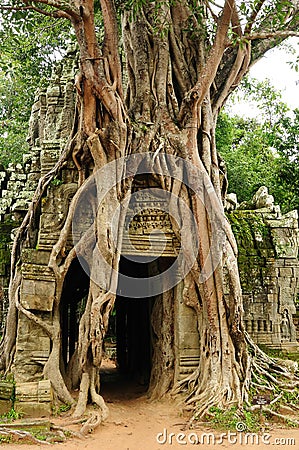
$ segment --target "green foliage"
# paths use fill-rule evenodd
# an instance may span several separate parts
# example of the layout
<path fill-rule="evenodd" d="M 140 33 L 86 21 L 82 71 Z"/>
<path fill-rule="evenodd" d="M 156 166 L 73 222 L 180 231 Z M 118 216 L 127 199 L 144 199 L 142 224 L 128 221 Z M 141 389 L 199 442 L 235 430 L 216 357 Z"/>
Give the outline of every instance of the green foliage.
<path fill-rule="evenodd" d="M 240 410 L 235 406 L 228 409 L 223 409 L 216 407 L 211 407 L 209 411 L 211 418 L 209 421 L 218 429 L 225 430 L 238 430 L 238 424 L 242 423 L 244 430 L 253 432 L 258 430 L 260 426 L 259 423 L 259 417 L 257 413 L 252 412 L 244 410 Z"/>
<path fill-rule="evenodd" d="M 255 412 L 247 411 L 248 410 L 243 410 L 242 413 L 243 416 L 242 421 L 246 426 L 246 430 L 248 430 L 252 432 L 259 430 L 261 425 L 260 423 L 260 419 L 259 415 Z"/>
<path fill-rule="evenodd" d="M 298 389 L 294 389 L 293 391 L 284 391 L 283 394 L 283 398 L 286 404 L 291 405 L 291 404 L 296 405 L 298 405 L 299 403 L 299 393 Z"/>
<path fill-rule="evenodd" d="M 299 364 L 299 352 L 293 353 L 283 351 L 279 349 L 272 349 L 264 345 L 260 344 L 259 345 L 259 346 L 263 352 L 264 352 L 269 356 L 274 358 L 278 358 L 283 359 L 297 361 Z"/>
<path fill-rule="evenodd" d="M 70 404 L 63 404 L 58 407 L 54 409 L 53 410 L 53 415 L 57 416 L 61 414 L 70 410 L 71 406 Z"/>
<path fill-rule="evenodd" d="M 32 432 L 31 434 L 37 439 L 41 441 L 46 441 L 48 436 L 43 434 L 40 432 Z"/>
<path fill-rule="evenodd" d="M 288 106 L 281 101 L 281 94 L 271 86 L 268 80 L 262 82 L 246 79 L 242 85 L 243 97 L 255 101 L 260 111 L 259 119 L 246 118 L 235 116 L 231 116 L 226 112 L 221 113 L 217 124 L 216 135 L 217 148 L 226 163 L 229 183 L 229 192 L 236 192 L 239 202 L 249 201 L 260 186 L 265 184 L 269 189 L 270 194 L 274 195 L 275 200 L 282 208 L 284 212 L 299 208 L 299 152 L 298 145 L 299 123 L 299 110 L 289 111 Z"/>
<path fill-rule="evenodd" d="M 51 185 L 56 186 L 56 187 L 61 185 L 62 183 L 63 185 L 63 181 L 60 179 L 56 177 L 55 176 L 51 182 Z"/>
<path fill-rule="evenodd" d="M 282 117 L 277 125 L 277 131 L 273 137 L 273 143 L 279 155 L 279 165 L 277 170 L 279 188 L 285 192 L 285 202 L 287 209 L 292 209 L 296 208 L 299 209 L 299 143 L 298 139 L 299 131 L 299 109 L 295 109 L 292 116 L 286 116 Z"/>
<path fill-rule="evenodd" d="M 23 414 L 21 412 L 15 411 L 16 410 L 12 407 L 10 411 L 7 413 L 1 416 L 0 417 L 0 423 L 7 423 L 8 421 L 11 422 L 18 419 L 22 418 Z"/>
<path fill-rule="evenodd" d="M 12 442 L 12 436 L 10 435 L 1 435 L 0 433 L 0 444 L 8 443 L 6 444 L 8 444 Z"/>
<path fill-rule="evenodd" d="M 15 411 L 13 407 L 6 415 L 7 418 L 11 420 L 11 421 L 20 419 L 22 417 L 22 413 Z"/>
<path fill-rule="evenodd" d="M 38 88 L 47 86 L 54 60 L 60 59 L 68 44 L 73 40 L 68 21 L 56 20 L 30 12 L 20 11 L 13 13 L 6 11 L 2 11 L 0 17 L 1 26 L 0 31 L 1 48 L 0 57 L 0 164 L 6 166 L 10 162 L 21 162 L 23 153 L 27 151 L 26 137 L 28 129 L 28 123 L 35 94 Z"/>
<path fill-rule="evenodd" d="M 282 101 L 282 96 L 281 92 L 273 87 L 269 79 L 267 79 L 260 81 L 252 77 L 247 76 L 242 81 L 239 87 L 238 92 L 242 95 L 244 99 L 255 103 L 259 110 L 259 120 L 263 123 L 264 131 L 272 132 L 275 125 L 289 110 L 288 106 Z M 236 98 L 238 98 L 238 94 L 236 94 Z"/>
<path fill-rule="evenodd" d="M 116 4 L 117 7 L 125 7 L 123 8 L 132 12 L 133 19 L 134 18 L 136 18 L 143 6 L 144 6 L 147 4 L 147 0 L 128 0 L 124 2 L 120 1 L 121 2 L 117 1 Z"/>
<path fill-rule="evenodd" d="M 271 149 L 269 143 L 265 138 L 262 125 L 258 123 L 255 119 L 244 119 L 240 117 L 231 117 L 226 113 L 222 113 L 217 126 L 216 134 L 217 148 L 226 163 L 229 185 L 229 191 L 237 194 L 239 202 L 250 200 L 254 194 L 261 185 L 266 185 L 271 191 L 275 183 L 276 160 L 276 156 Z"/>

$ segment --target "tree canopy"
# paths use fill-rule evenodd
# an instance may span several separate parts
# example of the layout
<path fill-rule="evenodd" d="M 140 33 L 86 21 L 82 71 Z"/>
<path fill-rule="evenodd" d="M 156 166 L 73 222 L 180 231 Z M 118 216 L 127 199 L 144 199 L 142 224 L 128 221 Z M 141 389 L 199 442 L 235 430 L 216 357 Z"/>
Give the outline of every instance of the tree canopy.
<path fill-rule="evenodd" d="M 0 22 L 0 39 L 1 43 L 0 64 L 0 77 L 1 81 L 0 94 L 0 144 L 1 150 L 0 163 L 6 165 L 10 162 L 21 162 L 22 156 L 26 149 L 26 138 L 30 114 L 35 95 L 38 89 L 46 88 L 55 62 L 63 56 L 68 44 L 75 41 L 70 36 L 69 27 L 66 21 L 59 21 L 55 22 L 49 17 L 38 16 L 20 10 L 18 13 L 2 15 Z"/>
<path fill-rule="evenodd" d="M 299 207 L 298 198 L 298 182 L 296 176 L 298 172 L 298 166 L 296 132 L 298 125 L 298 110 L 291 111 L 286 104 L 282 102 L 280 92 L 272 87 L 268 79 L 260 83 L 254 79 L 248 79 L 241 87 L 245 98 L 256 101 L 259 106 L 258 118 L 249 118 L 232 115 L 228 112 L 223 112 L 219 117 L 216 130 L 217 148 L 227 164 L 229 191 L 236 193 L 240 202 L 249 201 L 260 186 L 266 185 L 274 196 L 276 201 L 282 208 L 286 212 Z"/>

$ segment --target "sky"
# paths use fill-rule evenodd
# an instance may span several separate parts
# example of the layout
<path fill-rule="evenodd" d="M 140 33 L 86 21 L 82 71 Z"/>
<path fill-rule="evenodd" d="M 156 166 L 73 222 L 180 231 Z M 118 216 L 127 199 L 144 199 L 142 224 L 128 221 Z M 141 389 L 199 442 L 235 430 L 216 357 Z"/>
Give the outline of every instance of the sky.
<path fill-rule="evenodd" d="M 299 72 L 297 72 L 290 66 L 289 61 L 295 61 L 299 56 L 299 38 L 292 38 L 287 41 L 296 50 L 294 55 L 290 54 L 285 48 L 275 48 L 266 53 L 264 57 L 253 66 L 250 71 L 251 76 L 261 81 L 267 78 L 269 78 L 273 86 L 282 92 L 282 101 L 288 104 L 291 109 L 299 108 Z M 243 102 L 230 108 L 234 113 L 246 116 L 254 117 L 258 113 L 255 106 L 251 103 L 247 103 Z"/>

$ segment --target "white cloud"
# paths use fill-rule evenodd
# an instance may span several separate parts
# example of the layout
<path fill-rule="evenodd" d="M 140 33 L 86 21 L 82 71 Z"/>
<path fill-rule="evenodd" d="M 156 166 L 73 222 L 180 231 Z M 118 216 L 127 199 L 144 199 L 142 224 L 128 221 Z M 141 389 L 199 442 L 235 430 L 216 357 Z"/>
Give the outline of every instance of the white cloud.
<path fill-rule="evenodd" d="M 271 50 L 258 62 L 252 68 L 250 73 L 252 77 L 262 80 L 266 78 L 269 78 L 274 87 L 282 91 L 283 101 L 287 103 L 292 108 L 299 107 L 299 73 L 294 70 L 290 65 L 289 62 L 295 61 L 299 56 L 299 39 L 295 38 L 288 40 L 297 52 L 293 55 L 287 52 L 285 48 L 276 48 Z"/>
<path fill-rule="evenodd" d="M 285 46 L 275 48 L 267 52 L 264 57 L 260 60 L 251 68 L 250 73 L 251 76 L 261 81 L 268 78 L 273 86 L 282 92 L 282 101 L 286 103 L 291 108 L 289 109 L 299 108 L 299 72 L 296 72 L 294 68 L 291 67 L 290 62 L 295 62 L 299 57 L 299 38 L 289 38 L 288 43 L 294 48 L 294 54 L 292 54 L 287 50 Z M 253 117 L 258 116 L 258 110 L 253 103 L 240 101 L 238 105 L 230 106 L 230 110 L 234 113 L 246 116 Z"/>

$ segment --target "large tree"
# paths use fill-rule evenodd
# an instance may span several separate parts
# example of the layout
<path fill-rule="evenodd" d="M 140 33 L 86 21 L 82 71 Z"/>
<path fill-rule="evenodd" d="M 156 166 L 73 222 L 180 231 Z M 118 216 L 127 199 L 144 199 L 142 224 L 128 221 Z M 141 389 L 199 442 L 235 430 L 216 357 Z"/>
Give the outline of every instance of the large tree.
<path fill-rule="evenodd" d="M 177 388 L 183 390 L 188 389 L 188 403 L 194 408 L 196 417 L 204 416 L 211 406 L 242 405 L 247 398 L 253 373 L 261 383 L 270 366 L 275 370 L 275 362 L 269 360 L 255 348 L 256 357 L 248 350 L 255 347 L 244 331 L 242 301 L 236 257 L 237 251 L 233 236 L 223 214 L 222 201 L 226 191 L 226 180 L 222 162 L 216 150 L 215 129 L 218 113 L 228 97 L 254 63 L 266 52 L 289 36 L 296 35 L 299 21 L 298 2 L 284 0 L 224 1 L 218 6 L 212 1 L 177 0 L 162 1 L 64 0 L 4 0 L 0 8 L 10 14 L 16 11 L 34 12 L 54 18 L 64 18 L 71 23 L 77 39 L 80 55 L 80 72 L 76 79 L 79 112 L 74 121 L 73 133 L 59 162 L 54 169 L 40 181 L 35 197 L 14 244 L 10 293 L 9 325 L 2 344 L 2 361 L 7 372 L 10 368 L 16 336 L 16 310 L 46 329 L 52 341 L 51 353 L 43 374 L 50 379 L 59 398 L 65 402 L 74 403 L 60 368 L 60 300 L 64 279 L 73 258 L 87 246 L 88 236 L 66 255 L 64 250 L 71 228 L 76 200 L 85 186 L 84 182 L 91 167 L 99 171 L 109 162 L 119 159 L 119 164 L 114 172 L 116 185 L 109 193 L 109 201 L 103 202 L 100 213 L 96 217 L 97 246 L 114 271 L 101 285 L 91 280 L 86 307 L 80 322 L 78 351 L 80 394 L 74 414 L 78 416 L 84 412 L 89 392 L 93 401 L 100 406 L 105 417 L 106 407 L 99 393 L 99 371 L 102 355 L 102 344 L 115 298 L 115 286 L 120 254 L 111 244 L 110 218 L 121 202 L 117 231 L 117 242 L 121 240 L 134 169 L 119 183 L 118 172 L 127 173 L 126 160 L 121 157 L 151 152 L 153 173 L 159 186 L 187 202 L 191 208 L 198 234 L 198 256 L 184 282 L 184 299 L 197 313 L 201 352 L 199 368 Z M 52 252 L 50 263 L 57 280 L 57 293 L 53 308 L 53 323 L 48 327 L 36 316 L 22 306 L 18 299 L 21 274 L 17 265 L 20 249 L 30 226 L 34 226 L 33 217 L 44 189 L 71 152 L 79 171 L 79 189 L 69 209 L 69 213 L 59 239 Z M 162 352 L 156 367 L 152 389 L 155 395 L 161 395 L 172 385 L 164 378 L 168 376 L 167 352 Z M 226 235 L 221 262 L 216 264 L 214 258 L 218 256 L 210 252 L 216 222 Z M 182 167 L 174 167 L 172 158 L 166 155 L 175 155 L 186 161 L 187 172 L 186 184 L 172 179 Z M 101 13 L 104 35 L 103 41 L 99 40 L 95 23 L 95 13 Z M 188 218 L 181 215 L 181 223 L 174 224 L 179 240 Z M 185 260 L 192 259 L 193 241 L 185 241 Z M 230 294 L 224 297 L 224 266 L 229 282 Z M 100 192 L 105 181 L 104 176 L 95 183 Z M 276 382 L 269 369 L 269 379 L 265 383 Z M 197 184 L 206 201 L 197 192 Z M 180 202 L 176 205 L 180 216 Z"/>

